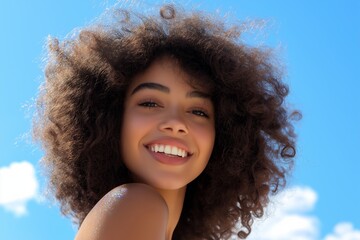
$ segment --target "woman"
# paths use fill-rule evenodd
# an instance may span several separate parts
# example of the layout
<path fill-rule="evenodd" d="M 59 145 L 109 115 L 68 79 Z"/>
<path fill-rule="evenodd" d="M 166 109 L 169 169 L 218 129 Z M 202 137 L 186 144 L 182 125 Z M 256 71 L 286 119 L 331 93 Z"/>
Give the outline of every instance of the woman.
<path fill-rule="evenodd" d="M 46 82 L 39 98 L 39 115 L 35 130 L 36 135 L 42 142 L 45 150 L 44 163 L 50 175 L 50 185 L 61 204 L 63 214 L 72 215 L 80 226 L 76 239 L 227 239 L 235 232 L 241 239 L 250 234 L 253 219 L 261 217 L 269 199 L 269 195 L 285 184 L 285 176 L 292 164 L 292 160 L 295 155 L 294 135 L 289 113 L 283 103 L 288 91 L 271 59 L 269 52 L 247 46 L 240 41 L 238 27 L 227 28 L 219 21 L 200 13 L 186 13 L 175 10 L 173 6 L 163 6 L 159 16 L 146 17 L 123 10 L 114 10 L 120 21 L 84 28 L 76 38 L 60 43 L 54 39 L 50 44 L 50 55 L 46 69 Z"/>

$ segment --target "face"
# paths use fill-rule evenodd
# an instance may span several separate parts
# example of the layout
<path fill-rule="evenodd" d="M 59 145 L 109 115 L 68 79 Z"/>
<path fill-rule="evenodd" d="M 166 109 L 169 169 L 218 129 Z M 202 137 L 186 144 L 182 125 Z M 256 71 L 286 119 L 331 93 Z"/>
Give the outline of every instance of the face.
<path fill-rule="evenodd" d="M 121 150 L 124 163 L 132 173 L 135 180 L 160 189 L 180 189 L 199 176 L 206 166 L 212 151 L 215 137 L 214 116 L 214 110 L 209 94 L 204 90 L 191 87 L 188 83 L 191 76 L 182 71 L 174 61 L 169 58 L 163 58 L 156 61 L 143 73 L 134 78 L 127 93 L 124 109 L 124 115 L 121 136 Z"/>

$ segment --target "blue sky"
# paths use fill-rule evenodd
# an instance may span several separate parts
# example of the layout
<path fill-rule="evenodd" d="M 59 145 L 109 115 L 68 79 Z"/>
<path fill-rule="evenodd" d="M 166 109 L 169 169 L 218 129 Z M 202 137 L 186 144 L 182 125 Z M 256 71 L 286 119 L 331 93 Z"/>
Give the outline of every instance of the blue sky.
<path fill-rule="evenodd" d="M 222 16 L 229 15 L 229 21 L 253 19 L 264 19 L 267 24 L 264 32 L 247 34 L 246 38 L 251 40 L 251 44 L 265 44 L 275 48 L 282 63 L 286 66 L 285 81 L 289 83 L 291 90 L 288 103 L 302 111 L 304 117 L 296 126 L 299 137 L 299 146 L 295 169 L 287 189 L 275 199 L 268 212 L 268 219 L 262 222 L 257 222 L 252 239 L 293 239 L 297 236 L 307 240 L 349 240 L 360 239 L 360 158 L 358 152 L 360 145 L 360 77 L 354 73 L 360 69 L 360 1 L 355 0 L 321 1 L 252 0 L 192 1 L 184 1 L 185 8 L 193 7 Z M 65 0 L 61 1 L 49 0 L 15 1 L 5 0 L 0 2 L 0 120 L 0 239 L 7 240 L 72 239 L 77 231 L 69 219 L 62 216 L 57 205 L 43 195 L 45 180 L 38 165 L 42 153 L 31 141 L 29 134 L 33 109 L 29 108 L 43 79 L 42 60 L 45 50 L 44 45 L 48 35 L 62 38 L 74 28 L 85 26 L 104 11 L 106 7 L 112 6 L 115 1 L 75 1 Z M 144 2 L 143 6 L 148 9 L 153 1 L 137 1 Z"/>

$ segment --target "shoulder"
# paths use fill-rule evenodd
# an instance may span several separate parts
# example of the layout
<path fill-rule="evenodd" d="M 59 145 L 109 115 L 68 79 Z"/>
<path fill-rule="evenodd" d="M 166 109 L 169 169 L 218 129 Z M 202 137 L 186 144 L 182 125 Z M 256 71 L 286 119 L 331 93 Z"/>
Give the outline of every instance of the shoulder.
<path fill-rule="evenodd" d="M 149 186 L 142 184 L 133 183 L 120 186 L 115 188 L 108 193 L 97 203 L 84 220 L 79 230 L 75 240 L 120 240 L 125 239 L 129 240 L 148 239 L 164 239 L 168 218 L 168 209 L 166 203 L 159 193 Z"/>

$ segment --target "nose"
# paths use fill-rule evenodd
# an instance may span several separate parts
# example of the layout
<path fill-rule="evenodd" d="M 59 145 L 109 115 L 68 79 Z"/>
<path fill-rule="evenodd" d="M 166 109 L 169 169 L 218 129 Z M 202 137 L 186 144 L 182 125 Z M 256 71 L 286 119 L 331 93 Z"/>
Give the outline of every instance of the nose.
<path fill-rule="evenodd" d="M 184 135 L 188 134 L 188 129 L 184 120 L 177 114 L 173 114 L 169 116 L 166 116 L 163 120 L 159 125 L 159 127 L 160 131 L 175 134 L 179 134 Z"/>

